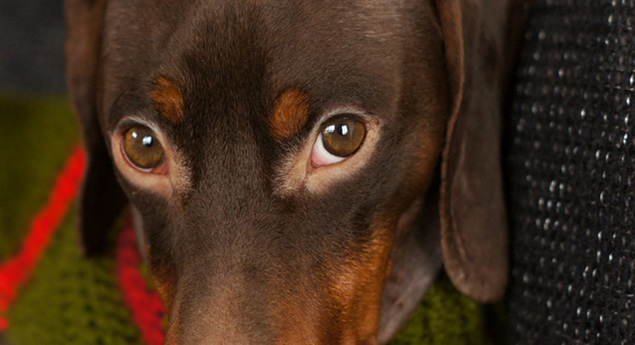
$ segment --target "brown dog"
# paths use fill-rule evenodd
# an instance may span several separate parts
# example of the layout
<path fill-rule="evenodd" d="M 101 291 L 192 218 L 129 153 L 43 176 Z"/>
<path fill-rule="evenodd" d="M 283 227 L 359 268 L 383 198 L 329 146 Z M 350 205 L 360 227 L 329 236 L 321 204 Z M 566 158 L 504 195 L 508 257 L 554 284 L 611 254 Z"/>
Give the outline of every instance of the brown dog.
<path fill-rule="evenodd" d="M 80 209 L 83 244 L 89 254 L 102 251 L 107 229 L 129 200 L 153 276 L 169 311 L 168 344 L 376 344 L 388 341 L 421 300 L 442 264 L 458 290 L 480 301 L 491 301 L 503 295 L 507 279 L 507 240 L 499 158 L 500 110 L 509 61 L 506 54 L 511 5 L 503 0 L 314 1 L 222 1 L 66 0 L 68 27 L 68 83 L 83 130 L 89 162 Z"/>

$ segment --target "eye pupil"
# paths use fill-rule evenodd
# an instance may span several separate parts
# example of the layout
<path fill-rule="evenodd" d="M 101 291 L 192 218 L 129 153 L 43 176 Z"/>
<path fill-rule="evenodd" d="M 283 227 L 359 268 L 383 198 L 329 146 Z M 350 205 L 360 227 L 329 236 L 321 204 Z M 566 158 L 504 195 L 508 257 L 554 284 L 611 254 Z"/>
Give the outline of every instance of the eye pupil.
<path fill-rule="evenodd" d="M 163 149 L 160 144 L 155 145 L 157 142 L 153 133 L 152 130 L 144 126 L 138 125 L 130 128 L 124 133 L 123 144 L 124 151 L 129 161 L 138 168 L 145 169 L 151 169 L 157 167 L 162 163 L 164 154 Z"/>
<path fill-rule="evenodd" d="M 338 116 L 328 120 L 322 132 L 322 138 L 325 149 L 332 154 L 341 157 L 346 157 L 355 153 L 361 146 L 366 134 L 366 126 L 362 121 L 346 116 Z"/>
<path fill-rule="evenodd" d="M 153 141 L 154 141 L 152 136 L 148 135 L 146 137 L 145 135 L 143 139 L 142 140 L 142 144 L 147 147 L 151 147 L 153 145 Z"/>
<path fill-rule="evenodd" d="M 348 134 L 349 130 L 347 125 L 345 124 L 344 124 L 340 126 L 339 134 L 344 136 Z"/>

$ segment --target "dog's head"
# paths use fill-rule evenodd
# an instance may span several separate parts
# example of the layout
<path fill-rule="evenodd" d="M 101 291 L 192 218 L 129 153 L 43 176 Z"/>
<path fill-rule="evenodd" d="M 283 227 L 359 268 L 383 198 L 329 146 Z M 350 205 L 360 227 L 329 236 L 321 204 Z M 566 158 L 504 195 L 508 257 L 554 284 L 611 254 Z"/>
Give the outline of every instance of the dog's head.
<path fill-rule="evenodd" d="M 507 4 L 503 1 L 421 0 L 401 1 L 223 1 L 67 0 L 69 86 L 83 129 L 89 163 L 79 212 L 83 243 L 88 253 L 100 252 L 108 226 L 129 200 L 144 242 L 144 249 L 155 281 L 169 311 L 168 344 L 373 344 L 387 340 L 416 306 L 442 263 L 458 289 L 483 302 L 502 296 L 507 277 L 507 252 L 499 157 L 499 120 L 505 59 L 503 49 Z"/>

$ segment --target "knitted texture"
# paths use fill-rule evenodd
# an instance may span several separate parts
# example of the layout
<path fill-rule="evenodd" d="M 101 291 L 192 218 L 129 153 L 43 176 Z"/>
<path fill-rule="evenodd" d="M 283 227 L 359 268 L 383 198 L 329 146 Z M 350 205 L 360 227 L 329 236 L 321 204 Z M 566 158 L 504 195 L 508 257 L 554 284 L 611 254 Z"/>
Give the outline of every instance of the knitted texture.
<path fill-rule="evenodd" d="M 72 344 L 137 344 L 160 345 L 163 341 L 164 312 L 156 293 L 143 277 L 143 270 L 131 227 L 118 225 L 115 230 L 124 228 L 124 232 L 113 231 L 111 254 L 100 258 L 86 258 L 81 255 L 72 211 L 51 239 L 50 246 L 44 248 L 32 274 L 27 275 L 7 313 L 9 323 L 6 331 L 0 331 L 0 344 L 23 345 Z M 48 99 L 37 101 L 32 99 L 0 98 L 0 156 L 4 161 L 16 163 L 0 165 L 0 198 L 7 201 L 0 210 L 0 266 L 19 255 L 31 221 L 46 202 L 56 177 L 77 142 L 76 129 L 70 110 L 63 101 Z M 494 344 L 497 338 L 489 324 L 491 317 L 490 308 L 476 303 L 459 294 L 442 274 L 411 320 L 390 344 L 399 345 Z"/>
<path fill-rule="evenodd" d="M 488 322 L 501 323 L 497 318 L 498 314 L 488 307 L 475 302 L 457 292 L 446 275 L 441 275 L 433 286 L 428 294 L 411 319 L 390 343 L 390 345 L 416 345 L 433 344 L 437 345 L 448 344 L 482 345 L 493 344 L 503 344 L 505 340 L 503 328 L 496 329 Z"/>
<path fill-rule="evenodd" d="M 77 194 L 85 163 L 85 156 L 82 150 L 76 149 L 63 172 L 58 176 L 52 193 L 46 205 L 37 215 L 32 222 L 28 235 L 24 239 L 22 247 L 18 254 L 0 266 L 0 330 L 8 328 L 8 322 L 4 315 L 16 297 L 18 288 L 26 282 L 40 259 L 44 250 L 48 245 L 68 210 L 71 202 Z"/>
<path fill-rule="evenodd" d="M 515 95 L 508 125 L 507 168 L 512 235 L 513 279 L 511 298 L 511 322 L 514 344 L 566 345 L 571 344 L 633 344 L 635 340 L 635 192 L 633 188 L 635 172 L 635 2 L 631 0 L 536 0 L 531 3 L 532 13 L 518 70 Z"/>
<path fill-rule="evenodd" d="M 58 344 L 74 344 L 78 345 L 95 344 L 111 345 L 120 344 L 142 344 L 139 340 L 139 331 L 132 321 L 130 312 L 125 306 L 117 285 L 114 263 L 111 258 L 88 259 L 82 258 L 77 245 L 76 231 L 73 226 L 72 216 L 68 218 L 43 258 L 29 285 L 23 292 L 9 314 L 10 325 L 9 340 L 15 345 Z"/>
<path fill-rule="evenodd" d="M 158 295 L 153 289 L 149 288 L 146 279 L 140 270 L 142 263 L 136 239 L 136 234 L 130 222 L 127 223 L 119 238 L 117 245 L 117 273 L 120 285 L 124 294 L 125 301 L 132 311 L 133 319 L 140 329 L 142 333 L 142 338 L 146 345 L 162 345 L 165 339 L 163 328 L 163 319 L 166 312 Z"/>
<path fill-rule="evenodd" d="M 71 110 L 67 100 L 57 98 L 41 97 L 36 101 L 29 97 L 0 95 L 0 201 L 0 263 L 17 251 L 33 217 L 46 202 L 58 172 L 63 166 L 69 154 L 78 141 L 78 128 L 71 115 Z"/>

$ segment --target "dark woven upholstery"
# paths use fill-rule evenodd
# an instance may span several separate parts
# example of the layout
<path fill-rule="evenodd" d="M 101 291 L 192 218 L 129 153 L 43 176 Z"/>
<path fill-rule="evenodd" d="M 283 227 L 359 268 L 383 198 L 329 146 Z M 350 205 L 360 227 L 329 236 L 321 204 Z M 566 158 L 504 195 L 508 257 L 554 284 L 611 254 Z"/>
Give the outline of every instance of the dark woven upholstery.
<path fill-rule="evenodd" d="M 506 124 L 506 170 L 512 237 L 513 279 L 511 291 L 511 331 L 514 344 L 635 344 L 635 160 L 635 0 L 535 0 L 516 78 L 514 97 Z"/>

